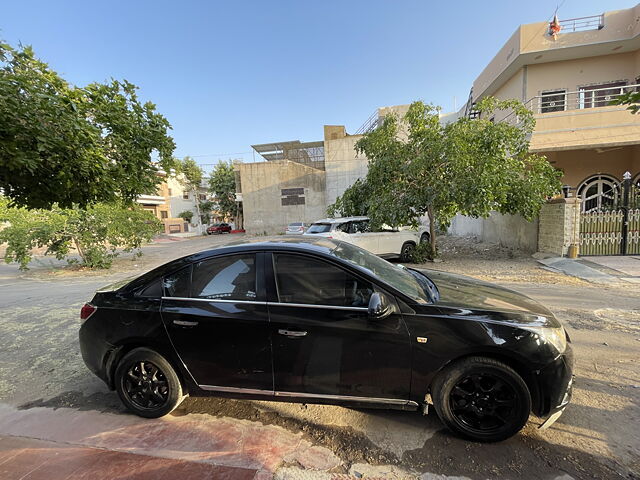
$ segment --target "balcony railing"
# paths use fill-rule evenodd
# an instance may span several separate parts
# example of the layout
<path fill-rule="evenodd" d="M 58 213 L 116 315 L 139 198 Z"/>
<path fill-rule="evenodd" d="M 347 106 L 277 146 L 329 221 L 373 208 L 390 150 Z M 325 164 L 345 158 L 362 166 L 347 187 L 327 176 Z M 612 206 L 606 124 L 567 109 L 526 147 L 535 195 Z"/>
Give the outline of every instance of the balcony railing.
<path fill-rule="evenodd" d="M 559 33 L 570 33 L 591 30 L 601 30 L 604 26 L 604 14 L 599 14 L 601 15 L 590 16 L 571 19 L 564 20 L 560 20 L 559 23 L 562 28 Z"/>
<path fill-rule="evenodd" d="M 583 87 L 576 91 L 568 92 L 564 90 L 558 90 L 545 92 L 528 100 L 524 105 L 535 114 L 542 114 L 567 111 L 582 110 L 593 108 L 610 106 L 612 101 L 622 94 L 635 91 L 640 91 L 640 84 L 622 85 L 611 84 L 606 86 L 598 88 L 592 87 Z M 499 121 L 506 121 L 510 123 L 520 123 L 514 112 L 506 113 L 505 117 L 495 119 Z"/>

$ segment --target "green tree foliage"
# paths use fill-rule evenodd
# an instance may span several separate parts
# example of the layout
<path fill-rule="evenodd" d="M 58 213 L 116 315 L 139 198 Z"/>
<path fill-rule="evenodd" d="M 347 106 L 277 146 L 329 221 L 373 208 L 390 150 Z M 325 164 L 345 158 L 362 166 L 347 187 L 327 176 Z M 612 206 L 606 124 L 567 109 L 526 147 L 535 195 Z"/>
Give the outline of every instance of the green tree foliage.
<path fill-rule="evenodd" d="M 173 166 L 172 153 L 175 147 L 173 139 L 168 135 L 170 124 L 164 116 L 156 112 L 155 105 L 149 102 L 141 103 L 136 94 L 136 86 L 126 81 L 112 81 L 106 84 L 92 83 L 83 88 L 70 85 L 45 63 L 37 59 L 31 47 L 14 48 L 0 42 L 0 187 L 13 204 L 33 208 L 48 208 L 55 204 L 67 208 L 78 205 L 83 207 L 96 202 L 131 201 L 140 194 L 155 190 L 160 179 L 156 174 L 156 168 L 151 162 L 152 151 L 158 154 L 160 167 L 167 171 Z"/>
<path fill-rule="evenodd" d="M 192 219 L 194 214 L 193 213 L 193 212 L 189 210 L 186 210 L 178 214 L 178 217 L 182 218 L 187 222 L 191 222 Z"/>
<path fill-rule="evenodd" d="M 217 164 L 212 173 L 209 182 L 210 188 L 210 192 L 214 195 L 219 211 L 224 218 L 237 217 L 237 207 L 235 195 L 236 191 L 235 174 L 233 165 L 230 161 L 226 162 L 222 161 Z"/>
<path fill-rule="evenodd" d="M 162 231 L 162 224 L 153 214 L 136 205 L 125 207 L 120 204 L 96 204 L 84 209 L 76 207 L 63 209 L 55 205 L 49 210 L 11 207 L 7 198 L 0 198 L 0 222 L 6 222 L 0 231 L 0 244 L 6 243 L 5 262 L 19 262 L 21 270 L 25 270 L 32 258 L 32 249 L 46 247 L 45 255 L 52 255 L 61 260 L 66 258 L 69 262 L 73 263 L 74 250 L 80 257 L 84 266 L 92 268 L 109 268 L 119 249 L 126 252 L 137 250 L 136 254 L 141 255 L 140 247 Z"/>
<path fill-rule="evenodd" d="M 499 101 L 489 97 L 479 103 L 478 108 L 482 113 L 481 119 L 461 118 L 445 125 L 441 125 L 437 108 L 415 101 L 402 118 L 392 115 L 386 116 L 379 128 L 367 134 L 356 143 L 356 150 L 369 159 L 368 173 L 364 180 L 353 185 L 329 208 L 343 215 L 368 214 L 374 225 L 416 225 L 419 216 L 426 214 L 430 220 L 431 257 L 436 253 L 436 226 L 447 227 L 453 217 L 458 213 L 474 217 L 487 217 L 492 210 L 510 214 L 519 213 L 529 220 L 536 216 L 546 199 L 560 191 L 560 172 L 556 170 L 542 157 L 528 152 L 530 135 L 535 125 L 532 113 L 517 101 Z M 490 121 L 494 111 L 514 110 L 518 124 Z"/>
<path fill-rule="evenodd" d="M 629 92 L 619 96 L 614 101 L 610 102 L 615 105 L 628 105 L 627 109 L 636 115 L 640 110 L 640 90 L 635 92 Z"/>

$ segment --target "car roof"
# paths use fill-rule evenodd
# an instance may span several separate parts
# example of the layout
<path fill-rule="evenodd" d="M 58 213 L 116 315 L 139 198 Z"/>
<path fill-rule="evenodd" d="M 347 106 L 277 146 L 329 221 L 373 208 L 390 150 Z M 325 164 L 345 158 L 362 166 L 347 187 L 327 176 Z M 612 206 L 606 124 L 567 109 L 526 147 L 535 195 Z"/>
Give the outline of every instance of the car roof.
<path fill-rule="evenodd" d="M 351 221 L 358 221 L 369 220 L 369 217 L 363 216 L 353 216 L 351 217 L 328 218 L 315 221 L 314 223 L 328 223 L 332 224 L 341 223 L 345 223 Z"/>

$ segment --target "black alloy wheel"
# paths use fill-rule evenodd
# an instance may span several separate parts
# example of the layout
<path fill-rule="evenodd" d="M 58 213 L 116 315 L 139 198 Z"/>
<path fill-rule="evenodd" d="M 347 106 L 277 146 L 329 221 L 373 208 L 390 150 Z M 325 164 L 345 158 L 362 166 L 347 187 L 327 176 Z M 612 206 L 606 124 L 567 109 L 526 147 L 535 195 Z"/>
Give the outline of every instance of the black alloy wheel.
<path fill-rule="evenodd" d="M 151 409 L 161 407 L 167 402 L 169 390 L 168 383 L 164 374 L 157 366 L 148 361 L 141 361 L 130 367 L 124 379 L 124 390 L 130 400 L 140 408 L 146 408 Z"/>
<path fill-rule="evenodd" d="M 167 414 L 173 410 L 183 399 L 181 384 L 174 369 L 167 360 L 155 351 L 144 348 L 137 348 L 125 355 L 118 365 L 115 374 L 116 389 L 124 405 L 138 415 L 148 418 L 156 418 Z"/>
<path fill-rule="evenodd" d="M 494 359 L 482 357 L 468 357 L 445 368 L 433 382 L 431 390 L 434 406 L 440 418 L 447 427 L 465 438 L 485 442 L 493 442 L 506 439 L 518 432 L 527 422 L 531 408 L 531 397 L 526 383 L 511 367 Z"/>
<path fill-rule="evenodd" d="M 457 420 L 471 429 L 482 431 L 489 431 L 501 428 L 513 421 L 514 416 L 517 412 L 517 396 L 515 390 L 507 383 L 496 376 L 486 373 L 480 373 L 464 377 L 455 385 L 449 397 L 450 409 Z"/>

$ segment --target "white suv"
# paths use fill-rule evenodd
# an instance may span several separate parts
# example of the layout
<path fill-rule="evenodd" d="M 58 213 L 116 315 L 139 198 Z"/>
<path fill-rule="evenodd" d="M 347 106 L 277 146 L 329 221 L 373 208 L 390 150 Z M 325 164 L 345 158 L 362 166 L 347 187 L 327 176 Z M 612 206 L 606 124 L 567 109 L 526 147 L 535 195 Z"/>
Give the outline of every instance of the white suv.
<path fill-rule="evenodd" d="M 412 253 L 418 243 L 428 241 L 428 232 L 420 234 L 417 230 L 405 229 L 386 229 L 374 232 L 370 230 L 368 217 L 346 217 L 342 218 L 328 218 L 314 222 L 304 234 L 322 236 L 333 238 L 351 243 L 382 257 L 399 257 L 403 261 L 410 261 Z"/>

